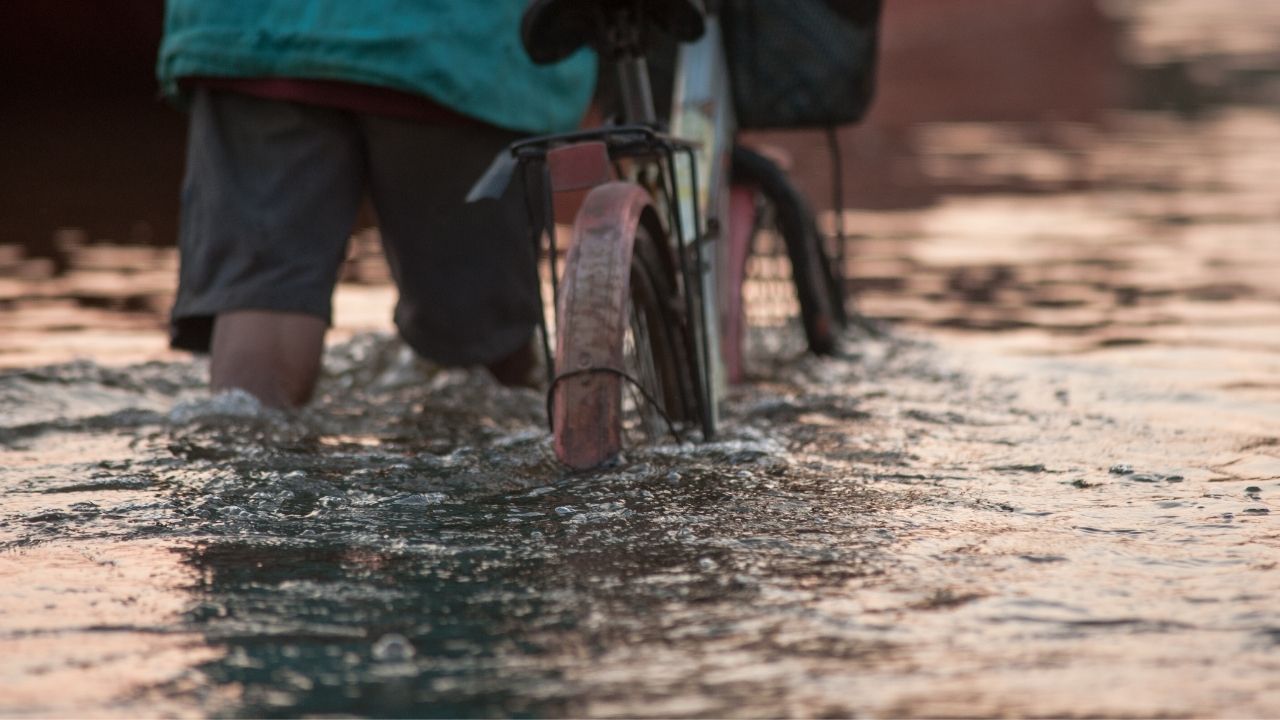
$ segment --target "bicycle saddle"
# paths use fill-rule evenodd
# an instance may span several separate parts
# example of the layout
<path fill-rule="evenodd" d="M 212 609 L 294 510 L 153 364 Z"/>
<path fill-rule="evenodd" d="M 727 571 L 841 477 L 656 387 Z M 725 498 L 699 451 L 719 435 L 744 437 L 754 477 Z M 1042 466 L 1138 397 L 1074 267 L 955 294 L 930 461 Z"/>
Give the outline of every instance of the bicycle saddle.
<path fill-rule="evenodd" d="M 521 31 L 522 42 L 530 58 L 537 64 L 550 64 L 562 60 L 584 46 L 590 46 L 602 50 L 608 41 L 607 32 L 601 20 L 611 13 L 637 7 L 642 15 L 642 25 L 659 28 L 680 43 L 698 39 L 704 31 L 704 13 L 702 0 L 532 0 L 523 16 Z"/>

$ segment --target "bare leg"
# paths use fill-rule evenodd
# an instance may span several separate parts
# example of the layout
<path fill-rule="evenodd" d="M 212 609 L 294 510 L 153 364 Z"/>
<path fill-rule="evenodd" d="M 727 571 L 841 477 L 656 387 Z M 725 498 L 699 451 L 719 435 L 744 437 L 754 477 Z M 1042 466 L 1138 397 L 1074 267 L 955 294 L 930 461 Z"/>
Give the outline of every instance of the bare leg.
<path fill-rule="evenodd" d="M 251 310 L 220 313 L 215 321 L 211 345 L 211 389 L 216 392 L 236 387 L 249 392 L 265 405 L 273 407 L 298 407 L 309 401 L 314 390 L 320 370 L 324 338 L 327 326 L 323 318 L 299 313 Z"/>

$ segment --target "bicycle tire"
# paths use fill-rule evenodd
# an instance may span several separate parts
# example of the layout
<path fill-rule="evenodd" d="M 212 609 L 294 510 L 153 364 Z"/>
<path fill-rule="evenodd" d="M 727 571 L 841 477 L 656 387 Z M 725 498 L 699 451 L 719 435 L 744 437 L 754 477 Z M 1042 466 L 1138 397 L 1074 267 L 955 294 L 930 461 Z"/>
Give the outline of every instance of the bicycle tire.
<path fill-rule="evenodd" d="M 567 255 L 558 298 L 555 373 L 551 402 L 554 450 L 560 462 L 580 471 L 596 467 L 617 456 L 629 442 L 628 429 L 636 423 L 647 438 L 666 432 L 665 422 L 681 423 L 697 416 L 697 375 L 689 328 L 679 313 L 673 265 L 660 242 L 663 233 L 644 190 L 630 183 L 609 183 L 592 190 L 575 220 L 573 245 Z M 629 392 L 635 409 L 629 410 L 623 398 Z M 644 391 L 633 392 L 632 379 L 639 382 Z M 655 415 L 660 417 L 662 427 L 654 428 Z M 637 357 L 630 359 L 628 344 Z"/>
<path fill-rule="evenodd" d="M 812 237 L 817 238 L 817 257 L 819 261 L 819 284 L 826 288 L 835 325 L 840 330 L 847 328 L 849 323 L 849 317 L 844 294 L 843 268 L 837 268 L 839 256 L 827 251 L 827 246 L 822 241 L 822 235 L 817 227 L 816 219 L 812 213 L 806 211 Z M 830 238 L 833 245 L 843 241 L 843 237 Z"/>
<path fill-rule="evenodd" d="M 831 261 L 824 248 L 813 213 L 803 196 L 780 167 L 766 157 L 737 144 L 732 153 L 732 183 L 754 187 L 762 200 L 774 207 L 778 233 L 783 239 L 791 269 L 791 277 L 800 311 L 800 317 L 809 350 L 817 355 L 827 355 L 836 352 L 838 332 L 846 323 L 842 291 L 833 274 Z M 734 280 L 730 291 L 741 293 L 741 284 L 747 280 L 744 276 Z"/>

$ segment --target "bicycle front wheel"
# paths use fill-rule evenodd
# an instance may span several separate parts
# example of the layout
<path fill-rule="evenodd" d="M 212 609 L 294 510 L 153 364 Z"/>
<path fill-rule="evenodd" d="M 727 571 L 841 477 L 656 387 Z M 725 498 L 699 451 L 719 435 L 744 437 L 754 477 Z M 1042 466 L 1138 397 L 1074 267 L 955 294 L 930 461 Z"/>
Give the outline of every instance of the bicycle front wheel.
<path fill-rule="evenodd" d="M 735 146 L 732 157 L 732 179 L 735 186 L 753 190 L 756 197 L 754 236 L 764 233 L 780 236 L 785 248 L 801 322 L 809 350 L 816 354 L 830 354 L 836 350 L 838 330 L 846 324 L 842 292 L 824 248 L 812 211 L 800 192 L 781 169 L 767 157 L 741 146 Z M 745 261 L 741 266 L 743 275 L 731 281 L 731 287 L 740 289 L 745 279 Z M 754 246 L 756 237 L 749 240 Z"/>
<path fill-rule="evenodd" d="M 697 414 L 696 365 L 688 326 L 680 315 L 673 264 L 647 193 L 637 185 L 618 182 L 599 186 L 589 194 L 575 221 L 573 243 L 566 259 L 557 306 L 555 379 L 550 400 L 555 452 L 560 461 L 575 469 L 594 468 L 617 456 L 624 447 L 657 440 Z"/>

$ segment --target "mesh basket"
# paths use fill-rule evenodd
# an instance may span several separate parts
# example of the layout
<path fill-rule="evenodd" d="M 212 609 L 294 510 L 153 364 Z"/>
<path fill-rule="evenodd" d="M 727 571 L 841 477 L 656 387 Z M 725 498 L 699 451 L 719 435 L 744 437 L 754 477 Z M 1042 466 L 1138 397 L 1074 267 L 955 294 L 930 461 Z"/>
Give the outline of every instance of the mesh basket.
<path fill-rule="evenodd" d="M 795 128 L 835 126 L 859 121 L 865 113 L 873 95 L 880 0 L 724 0 L 722 16 L 727 57 L 739 126 L 746 128 Z"/>

